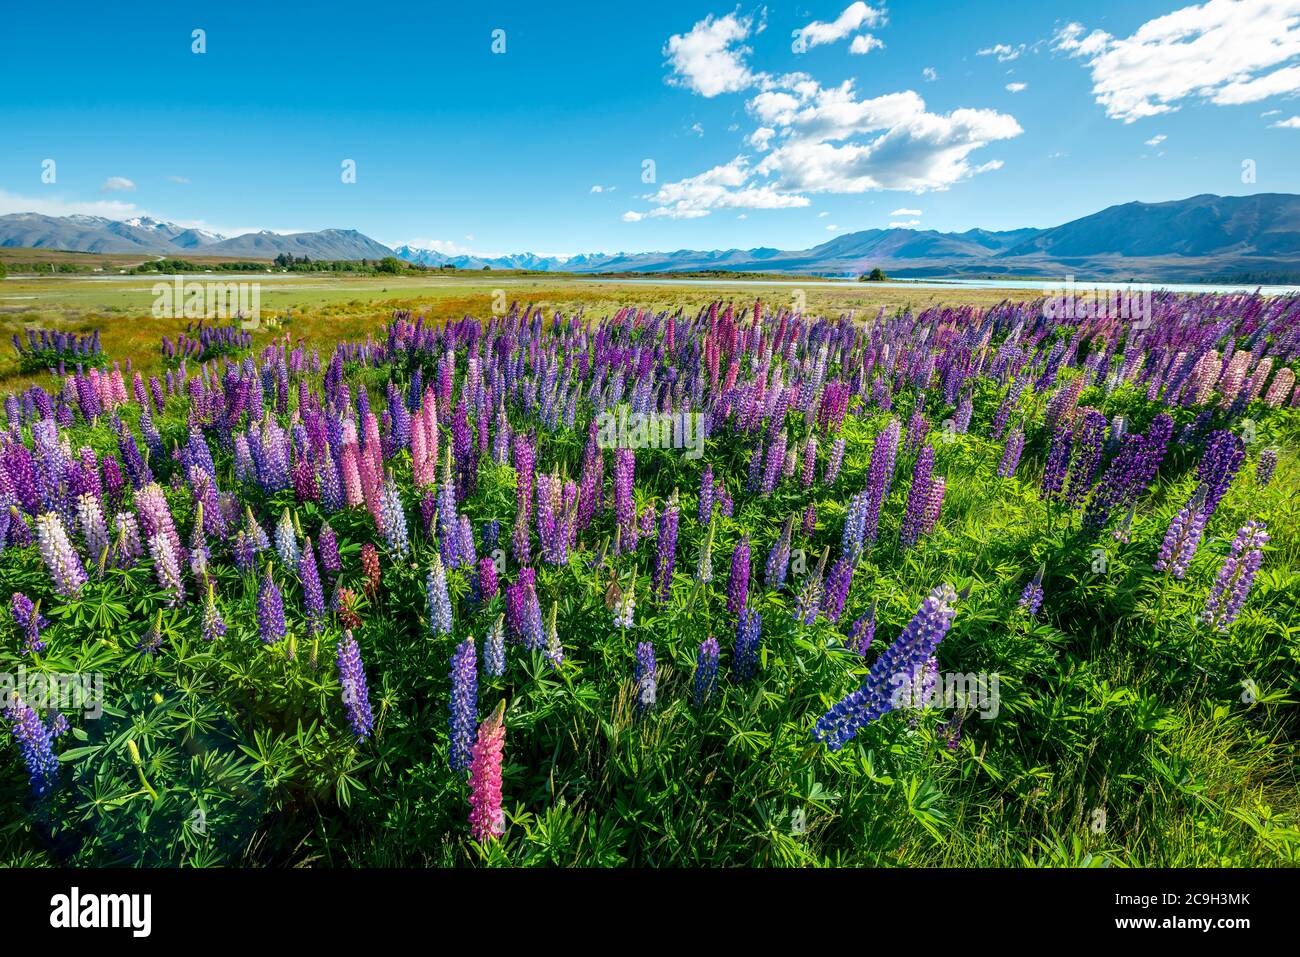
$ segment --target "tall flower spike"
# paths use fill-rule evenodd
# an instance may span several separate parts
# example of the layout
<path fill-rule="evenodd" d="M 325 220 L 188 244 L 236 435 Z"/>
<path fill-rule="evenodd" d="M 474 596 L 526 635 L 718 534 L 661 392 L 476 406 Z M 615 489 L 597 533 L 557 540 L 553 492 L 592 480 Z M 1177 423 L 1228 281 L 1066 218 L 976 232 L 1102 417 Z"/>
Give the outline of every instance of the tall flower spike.
<path fill-rule="evenodd" d="M 472 750 L 469 780 L 471 809 L 469 819 L 472 837 L 478 842 L 484 843 L 504 834 L 504 816 L 502 810 L 502 763 L 505 733 L 504 715 L 505 705 L 503 700 L 493 713 L 480 724 L 476 741 Z"/>
<path fill-rule="evenodd" d="M 449 707 L 449 764 L 453 772 L 463 773 L 469 769 L 477 721 L 477 670 L 475 646 L 473 638 L 467 638 L 453 652 L 450 670 L 451 692 Z"/>
<path fill-rule="evenodd" d="M 637 644 L 634 677 L 636 688 L 636 711 L 643 716 L 655 707 L 657 692 L 657 671 L 654 644 L 648 641 Z"/>
<path fill-rule="evenodd" d="M 1250 521 L 1238 531 L 1229 556 L 1224 562 L 1208 596 L 1203 618 L 1213 628 L 1224 633 L 1240 614 L 1262 562 L 1263 547 L 1270 539 L 1262 522 Z"/>
<path fill-rule="evenodd" d="M 719 643 L 715 637 L 711 636 L 701 643 L 697 655 L 696 669 L 692 689 L 692 697 L 695 707 L 700 708 L 708 701 L 715 689 L 720 653 Z"/>
<path fill-rule="evenodd" d="M 59 778 L 59 763 L 53 748 L 51 730 L 39 717 L 33 709 L 14 695 L 5 710 L 5 717 L 9 720 L 10 730 L 29 773 L 30 784 L 34 793 L 39 796 L 47 793 L 57 786 Z"/>
<path fill-rule="evenodd" d="M 268 563 L 256 600 L 256 617 L 261 641 L 267 645 L 275 644 L 283 639 L 287 632 L 282 597 L 272 577 L 272 567 Z"/>
<path fill-rule="evenodd" d="M 440 557 L 435 553 L 426 581 L 426 595 L 429 609 L 431 633 L 436 637 L 440 635 L 450 635 L 453 627 L 451 603 L 448 590 L 446 571 Z"/>
<path fill-rule="evenodd" d="M 846 696 L 816 722 L 812 735 L 833 750 L 839 750 L 867 724 L 894 709 L 898 704 L 895 697 L 899 681 L 914 676 L 933 654 L 948 631 L 955 616 L 957 596 L 951 585 L 940 585 L 932 591 L 898 640 L 882 653 L 873 664 L 862 687 Z"/>
<path fill-rule="evenodd" d="M 501 677 L 505 670 L 505 640 L 504 615 L 499 613 L 484 642 L 484 660 L 486 673 L 492 677 Z"/>
<path fill-rule="evenodd" d="M 373 728 L 373 719 L 368 696 L 368 689 L 360 650 L 351 630 L 345 630 L 337 648 L 337 665 L 341 689 L 342 703 L 357 741 L 366 740 Z"/>

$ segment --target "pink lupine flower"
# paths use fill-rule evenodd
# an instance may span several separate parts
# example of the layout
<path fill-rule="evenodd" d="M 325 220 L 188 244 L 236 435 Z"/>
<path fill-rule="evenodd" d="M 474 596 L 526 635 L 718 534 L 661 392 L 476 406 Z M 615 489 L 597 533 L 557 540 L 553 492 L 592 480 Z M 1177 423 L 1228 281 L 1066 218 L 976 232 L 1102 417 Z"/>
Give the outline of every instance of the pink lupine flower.
<path fill-rule="evenodd" d="M 480 724 L 476 741 L 472 748 L 469 777 L 471 790 L 470 800 L 471 808 L 469 819 L 474 840 L 485 842 L 504 834 L 504 818 L 502 810 L 502 777 L 501 772 L 505 734 L 504 717 L 505 702 L 503 700 L 493 713 Z"/>

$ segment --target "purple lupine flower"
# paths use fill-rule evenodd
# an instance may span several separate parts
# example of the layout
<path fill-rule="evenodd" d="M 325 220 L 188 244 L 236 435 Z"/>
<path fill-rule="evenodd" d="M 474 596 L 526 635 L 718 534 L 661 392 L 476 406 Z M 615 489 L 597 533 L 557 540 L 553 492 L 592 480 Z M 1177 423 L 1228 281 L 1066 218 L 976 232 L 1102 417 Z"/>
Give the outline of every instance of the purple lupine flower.
<path fill-rule="evenodd" d="M 898 419 L 892 419 L 876 438 L 871 456 L 862 521 L 863 532 L 858 541 L 865 539 L 875 543 L 877 539 L 880 514 L 883 503 L 887 497 L 893 481 L 900 431 Z"/>
<path fill-rule="evenodd" d="M 784 428 L 778 434 L 767 450 L 764 462 L 763 478 L 761 492 L 764 497 L 769 496 L 774 490 L 780 478 L 784 466 L 787 441 L 787 436 Z"/>
<path fill-rule="evenodd" d="M 1026 585 L 1018 602 L 1018 606 L 1026 612 L 1029 617 L 1036 617 L 1041 606 L 1044 596 L 1044 591 L 1041 584 L 1045 569 L 1042 565 L 1035 575 Z"/>
<path fill-rule="evenodd" d="M 1074 433 L 1074 445 L 1068 472 L 1068 487 L 1065 494 L 1066 503 L 1074 507 L 1082 506 L 1092 486 L 1104 449 L 1108 421 L 1103 414 L 1094 409 L 1088 409 L 1082 413 L 1081 421 Z"/>
<path fill-rule="evenodd" d="M 48 621 L 39 611 L 39 606 L 33 603 L 27 596 L 20 592 L 14 592 L 11 599 L 11 611 L 13 619 L 24 638 L 23 654 L 35 654 L 44 650 L 47 644 L 41 637 L 42 630 L 48 625 Z"/>
<path fill-rule="evenodd" d="M 732 660 L 733 679 L 738 683 L 746 683 L 756 675 L 758 667 L 762 620 L 761 614 L 755 609 L 743 608 L 740 613 L 737 625 L 735 644 Z"/>
<path fill-rule="evenodd" d="M 453 628 L 452 610 L 445 567 L 439 555 L 434 554 L 426 580 L 426 597 L 429 609 L 431 634 L 435 637 L 439 635 L 450 635 Z"/>
<path fill-rule="evenodd" d="M 212 641 L 226 633 L 227 627 L 216 603 L 215 596 L 215 589 L 213 583 L 209 579 L 201 622 L 201 635 L 204 641 Z"/>
<path fill-rule="evenodd" d="M 669 500 L 660 519 L 657 549 L 653 578 L 654 595 L 658 602 L 665 603 L 670 599 L 679 522 L 678 494 L 675 490 Z"/>
<path fill-rule="evenodd" d="M 716 683 L 720 652 L 719 643 L 715 637 L 711 636 L 701 642 L 698 650 L 696 668 L 692 688 L 692 700 L 696 708 L 703 707 L 713 693 Z"/>
<path fill-rule="evenodd" d="M 805 489 L 811 488 L 815 474 L 815 466 L 817 447 L 818 443 L 815 435 L 810 435 L 807 440 L 803 454 L 803 462 L 801 476 L 801 487 Z"/>
<path fill-rule="evenodd" d="M 236 566 L 241 574 L 246 574 L 254 569 L 257 551 L 251 538 L 241 529 L 236 534 L 232 546 L 232 552 Z"/>
<path fill-rule="evenodd" d="M 480 600 L 485 603 L 489 601 L 497 594 L 499 587 L 499 581 L 495 565 L 492 558 L 485 556 L 479 560 L 477 569 Z"/>
<path fill-rule="evenodd" d="M 838 437 L 832 446 L 824 478 L 824 482 L 828 487 L 834 484 L 842 467 L 843 457 L 846 446 L 846 441 L 844 437 Z"/>
<path fill-rule="evenodd" d="M 321 567 L 326 574 L 332 577 L 341 574 L 342 568 L 336 534 L 327 521 L 321 527 L 318 538 Z"/>
<path fill-rule="evenodd" d="M 314 549 L 310 538 L 305 538 L 300 557 L 298 570 L 303 596 L 304 609 L 310 634 L 314 636 L 320 631 L 326 612 L 323 588 L 320 579 Z"/>
<path fill-rule="evenodd" d="M 46 512 L 36 518 L 36 535 L 40 552 L 58 594 L 68 598 L 77 597 L 87 580 L 80 558 L 72 546 L 62 521 L 56 513 Z"/>
<path fill-rule="evenodd" d="M 832 622 L 837 622 L 841 616 L 851 587 L 855 566 L 842 556 L 832 567 L 828 577 L 821 609 L 823 614 Z"/>
<path fill-rule="evenodd" d="M 727 609 L 730 614 L 739 614 L 746 606 L 748 599 L 750 568 L 750 546 L 747 534 L 744 534 L 732 554 L 728 591 Z"/>
<path fill-rule="evenodd" d="M 814 535 L 816 528 L 816 520 L 817 516 L 815 503 L 810 502 L 803 514 L 801 525 L 801 530 L 803 535 L 810 538 Z"/>
<path fill-rule="evenodd" d="M 368 697 L 368 689 L 359 647 L 351 630 L 345 630 L 338 644 L 337 661 L 342 700 L 349 722 L 358 741 L 365 740 L 370 734 L 373 727 L 373 719 Z"/>
<path fill-rule="evenodd" d="M 501 677 L 505 670 L 505 640 L 504 615 L 498 615 L 496 620 L 486 636 L 484 644 L 484 655 L 485 669 L 490 677 Z"/>
<path fill-rule="evenodd" d="M 900 532 L 900 542 L 904 549 L 915 544 L 925 526 L 931 504 L 931 475 L 934 462 L 934 448 L 928 445 L 921 449 L 914 466 L 912 483 Z"/>
<path fill-rule="evenodd" d="M 129 511 L 118 513 L 115 518 L 115 540 L 113 555 L 113 564 L 119 568 L 130 568 L 144 553 L 140 530 L 135 514 Z"/>
<path fill-rule="evenodd" d="M 271 569 L 268 565 L 256 598 L 256 617 L 261 641 L 267 645 L 275 644 L 285 638 L 287 632 L 282 597 L 280 592 L 274 582 Z"/>
<path fill-rule="evenodd" d="M 637 644 L 634 674 L 636 689 L 636 710 L 639 715 L 644 715 L 654 708 L 656 702 L 657 680 L 657 670 L 654 645 L 648 641 Z"/>
<path fill-rule="evenodd" d="M 1203 617 L 1207 624 L 1221 632 L 1226 632 L 1239 615 L 1262 563 L 1263 547 L 1270 539 L 1264 523 L 1252 520 L 1239 530 L 1232 546 L 1230 555 L 1226 558 L 1208 595 Z"/>
<path fill-rule="evenodd" d="M 1213 432 L 1207 440 L 1205 450 L 1198 466 L 1198 477 L 1205 494 L 1204 509 L 1207 519 L 1214 514 L 1220 501 L 1230 486 L 1245 458 L 1245 447 L 1239 436 L 1226 429 Z"/>
<path fill-rule="evenodd" d="M 81 494 L 77 500 L 77 522 L 82 531 L 86 544 L 88 556 L 95 562 L 102 560 L 110 545 L 108 532 L 99 499 L 91 494 Z"/>
<path fill-rule="evenodd" d="M 827 551 L 823 550 L 821 557 L 813 573 L 806 576 L 799 590 L 793 615 L 795 620 L 806 625 L 813 624 L 821 606 L 824 589 L 823 584 Z"/>
<path fill-rule="evenodd" d="M 59 763 L 53 748 L 51 728 L 42 722 L 34 710 L 15 696 L 5 709 L 5 715 L 10 723 L 10 731 L 19 748 L 20 754 L 28 770 L 31 788 L 37 796 L 44 795 L 57 786 L 59 778 Z"/>
<path fill-rule="evenodd" d="M 714 476 L 711 464 L 706 464 L 701 474 L 698 512 L 700 524 L 705 525 L 711 520 L 714 502 L 713 492 L 714 488 Z"/>
<path fill-rule="evenodd" d="M 1073 433 L 1069 428 L 1062 427 L 1055 432 L 1052 438 L 1044 467 L 1041 485 L 1040 497 L 1045 501 L 1051 501 L 1058 497 L 1062 491 L 1069 466 L 1072 447 Z"/>
<path fill-rule="evenodd" d="M 1207 517 L 1203 510 L 1203 496 L 1195 493 L 1170 523 L 1154 566 L 1155 571 L 1169 571 L 1178 581 L 1183 579 L 1202 539 Z"/>
<path fill-rule="evenodd" d="M 846 641 L 847 647 L 860 656 L 864 656 L 870 648 L 874 639 L 876 624 L 876 605 L 874 601 L 869 611 L 854 621 Z"/>
<path fill-rule="evenodd" d="M 1014 476 L 1024 448 L 1025 434 L 1022 429 L 1017 428 L 1010 431 L 1005 442 L 1003 455 L 997 471 L 997 475 L 1000 479 Z"/>
<path fill-rule="evenodd" d="M 1264 449 L 1259 456 L 1256 468 L 1256 481 L 1260 488 L 1267 487 L 1271 482 L 1278 460 L 1278 454 L 1276 449 Z"/>
<path fill-rule="evenodd" d="M 918 670 L 927 663 L 948 631 L 955 616 L 957 595 L 951 585 L 944 584 L 935 588 L 925 600 L 901 636 L 875 660 L 862 687 L 846 696 L 817 721 L 813 733 L 814 738 L 823 742 L 832 750 L 839 750 L 866 725 L 897 707 L 896 691 L 900 681 L 916 675 Z"/>
<path fill-rule="evenodd" d="M 477 668 L 475 644 L 473 638 L 466 638 L 453 652 L 450 669 L 451 691 L 449 707 L 449 764 L 452 771 L 463 774 L 469 769 L 470 755 L 477 729 Z"/>
<path fill-rule="evenodd" d="M 781 588 L 784 583 L 788 570 L 791 551 L 791 542 L 793 518 L 788 516 L 784 523 L 779 537 L 770 551 L 765 567 L 765 575 L 764 580 L 767 587 L 774 590 Z"/>

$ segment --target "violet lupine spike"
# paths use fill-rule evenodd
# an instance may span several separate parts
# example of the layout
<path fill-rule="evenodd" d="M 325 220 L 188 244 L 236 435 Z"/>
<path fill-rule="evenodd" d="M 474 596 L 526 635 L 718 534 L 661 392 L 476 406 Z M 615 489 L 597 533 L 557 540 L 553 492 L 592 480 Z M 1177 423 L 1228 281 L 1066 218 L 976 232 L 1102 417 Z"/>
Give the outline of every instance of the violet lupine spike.
<path fill-rule="evenodd" d="M 1041 565 L 1033 578 L 1028 582 L 1023 590 L 1017 605 L 1031 618 L 1036 617 L 1041 606 L 1044 596 L 1044 591 L 1041 584 L 1045 569 Z"/>
<path fill-rule="evenodd" d="M 674 491 L 660 519 L 657 551 L 653 578 L 654 594 L 657 601 L 665 604 L 670 598 L 674 568 L 679 519 L 678 494 Z"/>
<path fill-rule="evenodd" d="M 179 561 L 167 537 L 160 532 L 149 539 L 148 545 L 155 572 L 160 588 L 169 595 L 168 604 L 174 606 L 184 603 L 184 587 Z"/>
<path fill-rule="evenodd" d="M 1231 485 L 1245 458 L 1244 444 L 1239 436 L 1226 429 L 1212 433 L 1206 443 L 1205 451 L 1198 466 L 1198 476 L 1205 494 L 1204 509 L 1207 519 L 1213 516 L 1221 500 Z"/>
<path fill-rule="evenodd" d="M 780 589 L 784 583 L 788 571 L 791 552 L 791 541 L 793 521 L 793 517 L 787 517 L 782 526 L 780 535 L 770 551 L 765 568 L 764 582 L 768 588 L 773 590 Z"/>
<path fill-rule="evenodd" d="M 944 584 L 935 588 L 923 602 L 912 620 L 899 638 L 875 660 L 862 687 L 846 696 L 816 722 L 813 732 L 814 738 L 825 743 L 830 750 L 839 750 L 865 726 L 897 707 L 896 692 L 899 679 L 914 675 L 930 659 L 949 630 L 955 616 L 957 595 L 952 586 Z"/>
<path fill-rule="evenodd" d="M 1017 428 L 1008 433 L 1004 448 L 1003 455 L 997 470 L 997 477 L 1006 479 L 1015 475 L 1024 448 L 1025 434 L 1022 429 Z"/>
<path fill-rule="evenodd" d="M 320 632 L 326 615 L 324 593 L 315 556 L 315 552 L 310 538 L 305 538 L 299 561 L 299 579 L 302 587 L 304 610 L 310 635 L 315 636 Z"/>
<path fill-rule="evenodd" d="M 41 636 L 43 629 L 48 626 L 48 621 L 39 611 L 39 604 L 33 602 L 21 592 L 14 592 L 11 599 L 11 611 L 13 619 L 24 639 L 23 654 L 36 654 L 46 649 L 46 643 Z"/>
<path fill-rule="evenodd" d="M 718 669 L 720 652 L 719 643 L 715 637 L 710 636 L 701 643 L 697 655 L 696 669 L 692 685 L 692 701 L 696 708 L 702 708 L 714 693 Z"/>
<path fill-rule="evenodd" d="M 748 536 L 746 533 L 733 551 L 728 584 L 728 593 L 727 608 L 730 614 L 738 614 L 746 607 L 748 600 L 750 569 L 750 546 Z"/>
<path fill-rule="evenodd" d="M 900 543 L 905 548 L 910 547 L 916 543 L 926 523 L 931 501 L 931 477 L 934 461 L 934 448 L 927 445 L 921 451 L 914 466 L 913 477 L 900 532 Z"/>
<path fill-rule="evenodd" d="M 762 623 L 762 616 L 756 609 L 743 608 L 737 623 L 735 645 L 732 658 L 733 679 L 740 685 L 754 678 L 758 670 Z"/>
<path fill-rule="evenodd" d="M 1180 510 L 1170 524 L 1153 567 L 1157 571 L 1168 571 L 1175 579 L 1183 580 L 1202 539 L 1207 517 L 1203 510 L 1203 497 L 1195 494 L 1192 499 Z"/>
<path fill-rule="evenodd" d="M 1260 453 L 1256 467 L 1256 481 L 1259 487 L 1263 488 L 1268 487 L 1271 482 L 1278 460 L 1278 454 L 1276 449 L 1265 449 Z"/>
<path fill-rule="evenodd" d="M 435 637 L 442 635 L 450 635 L 453 627 L 451 601 L 449 595 L 446 571 L 440 557 L 436 553 L 432 559 L 431 567 L 426 579 L 426 597 L 429 610 L 431 634 Z"/>
<path fill-rule="evenodd" d="M 655 707 L 657 694 L 657 669 L 653 642 L 646 641 L 637 644 L 634 677 L 636 689 L 636 710 L 639 715 L 645 715 Z"/>
<path fill-rule="evenodd" d="M 4 714 L 10 725 L 10 733 L 18 746 L 20 754 L 28 770 L 31 788 L 37 796 L 45 795 L 55 788 L 59 781 L 59 763 L 53 747 L 53 737 L 50 726 L 42 722 L 34 710 L 15 695 L 11 701 L 7 703 Z"/>
<path fill-rule="evenodd" d="M 369 737 L 373 728 L 373 718 L 368 696 L 368 689 L 359 646 L 351 630 L 345 630 L 337 646 L 337 665 L 341 690 L 341 697 L 344 708 L 356 739 L 362 741 Z"/>
<path fill-rule="evenodd" d="M 832 566 L 827 579 L 821 610 L 829 621 L 838 622 L 842 614 L 851 587 L 854 571 L 854 564 L 842 557 Z"/>
<path fill-rule="evenodd" d="M 258 592 L 255 605 L 256 615 L 260 640 L 266 645 L 275 644 L 284 639 L 287 632 L 282 597 L 273 579 L 271 567 L 268 565 Z"/>
<path fill-rule="evenodd" d="M 467 638 L 452 653 L 450 672 L 451 692 L 449 707 L 449 764 L 452 772 L 463 773 L 469 770 L 477 723 L 477 668 L 475 644 L 473 638 Z"/>
<path fill-rule="evenodd" d="M 1229 556 L 1225 560 L 1208 595 L 1203 619 L 1210 627 L 1225 633 L 1239 615 L 1249 594 L 1255 577 L 1262 563 L 1263 547 L 1270 539 L 1263 522 L 1250 521 L 1238 531 Z"/>
<path fill-rule="evenodd" d="M 874 602 L 868 612 L 857 619 L 853 622 L 846 640 L 846 646 L 860 656 L 865 656 L 873 643 L 876 626 L 876 615 L 877 607 Z"/>

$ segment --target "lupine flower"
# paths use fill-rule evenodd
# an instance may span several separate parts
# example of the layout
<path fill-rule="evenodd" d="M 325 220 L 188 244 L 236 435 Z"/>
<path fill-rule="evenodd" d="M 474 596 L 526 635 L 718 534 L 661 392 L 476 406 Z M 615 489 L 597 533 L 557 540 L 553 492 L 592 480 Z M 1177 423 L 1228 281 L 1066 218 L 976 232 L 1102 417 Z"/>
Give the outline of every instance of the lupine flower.
<path fill-rule="evenodd" d="M 635 608 L 634 587 L 630 587 L 625 591 L 618 591 L 614 603 L 614 613 L 613 622 L 616 627 L 623 629 L 631 628 L 634 623 L 634 612 Z M 617 592 L 617 584 L 612 586 Z"/>
<path fill-rule="evenodd" d="M 484 642 L 484 655 L 485 669 L 490 677 L 500 677 L 504 674 L 505 666 L 505 640 L 504 615 L 498 615 Z"/>
<path fill-rule="evenodd" d="M 1044 597 L 1044 593 L 1041 583 L 1045 568 L 1041 565 L 1034 577 L 1028 582 L 1023 590 L 1018 603 L 1019 607 L 1024 610 L 1029 617 L 1036 617 Z"/>
<path fill-rule="evenodd" d="M 351 630 L 345 630 L 337 646 L 337 665 L 341 690 L 342 703 L 357 741 L 368 739 L 373 727 L 373 719 L 368 696 L 368 689 L 359 646 Z"/>
<path fill-rule="evenodd" d="M 184 588 L 179 562 L 166 535 L 159 533 L 149 539 L 149 549 L 160 588 L 169 594 L 168 604 L 175 606 L 184 602 Z"/>
<path fill-rule="evenodd" d="M 1277 464 L 1278 454 L 1276 449 L 1264 449 L 1259 456 L 1256 468 L 1256 482 L 1261 488 L 1266 487 L 1270 484 Z"/>
<path fill-rule="evenodd" d="M 473 638 L 467 638 L 453 652 L 450 671 L 451 693 L 449 708 L 449 763 L 452 771 L 462 773 L 469 769 L 477 722 L 477 670 L 475 646 Z"/>
<path fill-rule="evenodd" d="M 779 589 L 784 583 L 787 573 L 790 559 L 792 527 L 793 521 L 792 517 L 788 517 L 783 525 L 779 538 L 774 544 L 769 554 L 765 568 L 765 583 L 769 589 Z"/>
<path fill-rule="evenodd" d="M 1198 493 L 1179 511 L 1169 526 L 1154 567 L 1155 571 L 1169 571 L 1178 581 L 1183 579 L 1202 539 L 1207 517 L 1203 510 L 1203 496 Z"/>
<path fill-rule="evenodd" d="M 997 471 L 997 477 L 1002 478 L 1014 477 L 1024 446 L 1025 434 L 1022 429 L 1017 428 L 1008 433 L 1002 458 Z"/>
<path fill-rule="evenodd" d="M 833 750 L 839 750 L 867 724 L 897 707 L 895 695 L 898 682 L 904 678 L 915 675 L 918 668 L 929 660 L 948 631 L 955 616 L 957 595 L 950 585 L 940 585 L 932 591 L 898 640 L 876 659 L 863 686 L 845 697 L 816 722 L 812 735 Z"/>
<path fill-rule="evenodd" d="M 491 600 L 497 593 L 499 589 L 499 581 L 494 561 L 489 557 L 483 557 L 478 562 L 477 570 L 480 599 L 485 603 Z"/>
<path fill-rule="evenodd" d="M 806 576 L 799 591 L 794 612 L 795 620 L 806 625 L 813 625 L 821 605 L 824 589 L 823 584 L 827 551 L 824 549 L 814 572 Z"/>
<path fill-rule="evenodd" d="M 761 615 L 757 610 L 745 608 L 741 610 L 737 626 L 736 638 L 732 661 L 733 676 L 736 683 L 745 683 L 752 679 L 757 673 L 762 621 Z"/>
<path fill-rule="evenodd" d="M 204 641 L 212 641 L 226 633 L 227 627 L 216 604 L 214 584 L 209 579 L 201 622 L 201 634 Z"/>
<path fill-rule="evenodd" d="M 871 647 L 874 637 L 876 626 L 876 605 L 874 602 L 867 613 L 855 620 L 851 627 L 846 643 L 848 647 L 860 656 L 864 656 Z"/>
<path fill-rule="evenodd" d="M 287 632 L 282 597 L 272 577 L 272 570 L 268 564 L 256 598 L 256 617 L 261 641 L 267 645 L 275 644 L 284 638 Z"/>
<path fill-rule="evenodd" d="M 45 650 L 46 644 L 41 637 L 42 630 L 48 625 L 48 621 L 39 611 L 39 605 L 32 602 L 27 596 L 20 592 L 14 592 L 11 599 L 11 611 L 13 619 L 24 639 L 23 653 L 28 654 L 35 654 Z"/>
<path fill-rule="evenodd" d="M 299 578 L 302 587 L 304 608 L 310 633 L 314 636 L 321 628 L 326 614 L 323 588 L 320 580 L 314 551 L 310 538 L 306 538 L 301 552 L 299 564 Z"/>
<path fill-rule="evenodd" d="M 59 777 L 59 762 L 54 752 L 51 730 L 38 716 L 34 710 L 23 702 L 15 695 L 5 708 L 5 716 L 9 721 L 11 734 L 18 745 L 20 754 L 27 767 L 33 792 L 38 796 L 45 795 L 58 785 Z"/>
<path fill-rule="evenodd" d="M 711 582 L 713 577 L 712 568 L 712 549 L 714 537 L 714 526 L 711 520 L 708 524 L 705 537 L 700 549 L 695 577 L 700 584 L 707 584 Z"/>
<path fill-rule="evenodd" d="M 748 535 L 744 534 L 733 552 L 728 587 L 728 596 L 727 609 L 730 614 L 739 614 L 748 602 L 748 587 L 750 571 L 750 549 Z"/>
<path fill-rule="evenodd" d="M 318 544 L 320 555 L 321 567 L 327 575 L 332 577 L 341 574 L 342 568 L 336 534 L 327 521 L 322 526 L 319 533 Z"/>
<path fill-rule="evenodd" d="M 104 557 L 109 547 L 109 534 L 98 498 L 91 494 L 81 494 L 77 500 L 77 512 L 78 524 L 86 541 L 87 553 L 92 560 L 97 562 Z"/>
<path fill-rule="evenodd" d="M 503 700 L 492 714 L 480 724 L 476 741 L 472 750 L 469 780 L 471 811 L 469 817 L 472 837 L 482 844 L 503 834 L 505 829 L 502 808 L 502 779 L 501 772 L 505 733 Z"/>
<path fill-rule="evenodd" d="M 396 556 L 405 556 L 409 550 L 409 537 L 405 515 L 396 484 L 390 474 L 382 490 L 380 502 L 380 509 L 382 516 L 382 533 L 389 548 Z"/>
<path fill-rule="evenodd" d="M 679 512 L 677 492 L 675 490 L 665 508 L 660 520 L 656 559 L 654 569 L 654 597 L 662 604 L 670 599 L 679 520 Z"/>
<path fill-rule="evenodd" d="M 692 688 L 692 699 L 696 708 L 703 707 L 714 691 L 719 663 L 720 648 L 717 639 L 711 636 L 701 642 L 698 650 L 696 668 Z"/>
<path fill-rule="evenodd" d="M 1213 516 L 1221 499 L 1226 493 L 1245 458 L 1245 449 L 1240 437 L 1227 430 L 1220 430 L 1211 434 L 1206 443 L 1206 448 L 1198 467 L 1198 476 L 1205 494 L 1204 510 L 1207 518 Z"/>
<path fill-rule="evenodd" d="M 1250 521 L 1238 531 L 1229 556 L 1225 560 L 1209 593 L 1203 617 L 1207 624 L 1224 633 L 1240 614 L 1262 561 L 1262 548 L 1270 539 L 1262 522 Z"/>
<path fill-rule="evenodd" d="M 71 599 L 78 596 L 87 579 L 81 560 L 69 541 L 65 527 L 57 514 L 46 512 L 36 518 L 36 535 L 40 552 L 58 594 Z"/>
<path fill-rule="evenodd" d="M 548 660 L 553 668 L 557 669 L 563 664 L 564 656 L 563 646 L 557 630 L 557 617 L 558 603 L 553 601 L 548 622 L 546 643 Z"/>
<path fill-rule="evenodd" d="M 839 622 L 852 582 L 855 567 L 843 557 L 832 566 L 827 581 L 821 610 L 830 622 Z"/>
<path fill-rule="evenodd" d="M 159 609 L 156 616 L 137 643 L 138 649 L 143 653 L 151 656 L 156 655 L 164 640 L 164 633 L 162 625 L 162 611 Z"/>
<path fill-rule="evenodd" d="M 367 542 L 361 546 L 360 561 L 365 581 L 365 587 L 370 595 L 376 594 L 380 585 L 381 577 L 380 566 L 377 551 L 372 543 Z"/>
<path fill-rule="evenodd" d="M 644 715 L 654 708 L 656 702 L 657 672 L 654 644 L 647 641 L 637 644 L 634 677 L 636 688 L 636 707 L 638 714 Z"/>
<path fill-rule="evenodd" d="M 931 476 L 934 460 L 934 448 L 926 445 L 921 451 L 914 466 L 913 479 L 900 532 L 900 541 L 903 547 L 909 547 L 915 544 L 925 526 L 931 503 Z"/>
<path fill-rule="evenodd" d="M 282 563 L 289 568 L 294 568 L 298 566 L 300 554 L 291 517 L 288 509 L 285 508 L 275 530 L 275 547 Z"/>
<path fill-rule="evenodd" d="M 435 637 L 441 634 L 450 635 L 453 627 L 452 612 L 445 567 L 439 555 L 434 554 L 426 582 L 426 596 L 429 610 L 431 634 Z"/>

